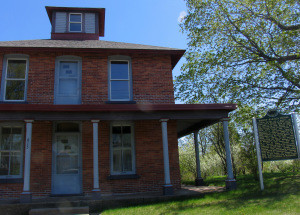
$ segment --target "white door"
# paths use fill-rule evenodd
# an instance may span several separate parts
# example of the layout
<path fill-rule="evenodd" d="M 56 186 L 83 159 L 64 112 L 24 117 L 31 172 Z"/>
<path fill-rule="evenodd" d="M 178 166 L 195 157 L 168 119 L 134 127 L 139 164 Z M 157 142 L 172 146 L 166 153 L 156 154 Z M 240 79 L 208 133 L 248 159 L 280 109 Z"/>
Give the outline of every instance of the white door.
<path fill-rule="evenodd" d="M 52 188 L 52 194 L 60 195 L 61 194 L 78 194 L 82 193 L 81 178 L 81 172 L 80 151 L 80 147 L 79 134 L 73 133 L 74 134 L 66 133 L 58 133 L 60 134 L 55 134 L 54 138 L 55 138 L 53 145 L 53 157 Z"/>
<path fill-rule="evenodd" d="M 80 64 L 76 61 L 60 61 L 59 66 L 59 70 L 56 75 L 57 75 L 56 80 L 56 88 L 55 103 L 58 104 L 80 104 L 81 100 L 81 91 L 80 86 L 81 78 L 78 65 Z"/>

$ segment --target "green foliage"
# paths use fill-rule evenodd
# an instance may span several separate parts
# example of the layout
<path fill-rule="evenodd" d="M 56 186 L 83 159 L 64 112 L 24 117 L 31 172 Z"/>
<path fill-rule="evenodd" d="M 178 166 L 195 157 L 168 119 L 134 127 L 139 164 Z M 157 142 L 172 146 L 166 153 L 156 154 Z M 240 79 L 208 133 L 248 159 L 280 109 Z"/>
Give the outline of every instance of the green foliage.
<path fill-rule="evenodd" d="M 186 33 L 188 38 L 188 49 L 185 55 L 187 62 L 183 67 L 183 73 L 175 80 L 176 97 L 188 103 L 209 102 L 234 102 L 262 108 L 278 107 L 284 110 L 299 111 L 300 99 L 300 75 L 299 71 L 300 65 L 300 39 L 299 35 L 300 27 L 300 3 L 296 0 L 186 0 L 188 12 L 181 26 L 182 31 Z"/>

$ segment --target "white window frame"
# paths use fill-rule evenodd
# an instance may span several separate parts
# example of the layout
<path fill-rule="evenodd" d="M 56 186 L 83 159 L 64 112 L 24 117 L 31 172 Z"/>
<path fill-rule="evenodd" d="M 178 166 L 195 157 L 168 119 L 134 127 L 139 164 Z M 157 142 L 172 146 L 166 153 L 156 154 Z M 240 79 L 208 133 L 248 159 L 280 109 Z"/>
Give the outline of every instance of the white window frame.
<path fill-rule="evenodd" d="M 69 32 L 82 32 L 82 31 L 83 25 L 82 27 L 83 23 L 83 14 L 81 13 L 69 13 Z M 70 28 L 71 24 L 72 23 L 80 23 L 81 25 L 81 30 L 79 31 L 71 31 L 71 26 Z M 71 21 L 71 15 L 81 15 L 81 22 L 77 22 Z"/>
<path fill-rule="evenodd" d="M 129 175 L 136 174 L 136 170 L 135 155 L 135 145 L 134 132 L 135 132 L 134 128 L 134 124 L 133 122 L 123 121 L 119 121 L 115 122 L 111 122 L 110 127 L 110 174 L 113 175 Z M 131 128 L 131 144 L 132 162 L 132 171 L 123 171 L 119 172 L 113 171 L 113 152 L 112 133 L 112 128 L 115 126 L 130 126 Z M 123 164 L 123 159 L 122 162 Z"/>
<path fill-rule="evenodd" d="M 23 176 L 23 164 L 24 156 L 23 158 L 24 140 L 24 129 L 25 131 L 24 124 L 22 123 L 1 123 L 0 126 L 0 143 L 1 145 L 2 137 L 2 127 L 8 127 L 12 128 L 17 127 L 22 129 L 22 134 L 21 132 L 22 137 L 21 144 L 20 155 L 21 153 L 20 162 L 20 171 L 19 175 L 0 175 L 0 179 L 15 179 L 22 178 Z M 0 150 L 0 151 L 9 152 L 14 151 L 12 150 Z M 10 164 L 10 162 L 11 156 L 9 156 L 9 166 Z M 10 166 L 9 167 L 9 172 L 10 170 Z"/>
<path fill-rule="evenodd" d="M 6 59 L 5 70 L 4 82 L 3 97 L 3 101 L 10 102 L 25 102 L 26 100 L 27 85 L 28 69 L 28 58 L 19 58 L 9 57 Z M 7 80 L 16 81 L 24 81 L 25 83 L 23 100 L 6 100 L 6 92 Z M 11 60 L 24 60 L 26 61 L 25 78 L 7 78 L 8 66 L 8 61 Z"/>
<path fill-rule="evenodd" d="M 110 67 L 108 68 L 110 68 L 109 75 L 109 95 L 110 101 L 131 101 L 131 82 L 130 65 L 130 61 L 128 60 L 114 59 L 110 59 L 112 60 L 109 60 Z M 112 79 L 111 76 L 111 65 L 113 61 L 127 62 L 128 64 L 128 79 Z M 111 85 L 112 81 L 127 81 L 128 83 L 128 99 L 112 99 L 112 89 Z"/>

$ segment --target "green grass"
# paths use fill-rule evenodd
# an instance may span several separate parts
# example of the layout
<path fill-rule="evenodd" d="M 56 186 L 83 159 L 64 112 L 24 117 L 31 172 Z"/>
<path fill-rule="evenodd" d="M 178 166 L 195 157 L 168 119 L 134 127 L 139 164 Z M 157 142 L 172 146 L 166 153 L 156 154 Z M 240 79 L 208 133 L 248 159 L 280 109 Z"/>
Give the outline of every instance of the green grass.
<path fill-rule="evenodd" d="M 149 215 L 164 214 L 229 214 L 273 214 L 300 214 L 300 173 L 264 173 L 264 178 L 265 190 L 260 192 L 259 182 L 255 181 L 253 177 L 248 175 L 237 177 L 238 184 L 238 188 L 237 190 L 220 193 L 208 194 L 204 197 L 200 197 L 180 200 L 181 201 L 158 202 L 152 204 L 112 209 L 104 211 L 101 214 L 107 215 L 112 214 L 145 214 Z M 225 177 L 215 177 L 205 180 L 209 185 L 220 186 L 224 186 Z"/>

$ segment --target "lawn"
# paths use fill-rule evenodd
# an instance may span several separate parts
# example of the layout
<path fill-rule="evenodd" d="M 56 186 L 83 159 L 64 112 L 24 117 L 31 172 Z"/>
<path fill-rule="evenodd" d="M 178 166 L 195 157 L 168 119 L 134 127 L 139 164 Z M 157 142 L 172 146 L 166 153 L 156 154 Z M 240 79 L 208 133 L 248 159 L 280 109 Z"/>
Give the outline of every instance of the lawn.
<path fill-rule="evenodd" d="M 152 204 L 128 207 L 126 208 L 117 208 L 103 211 L 101 214 L 105 215 L 114 214 L 147 214 L 151 215 L 162 214 L 230 214 L 273 214 L 300 214 L 300 173 L 264 173 L 264 178 L 265 190 L 260 192 L 259 182 L 255 181 L 253 177 L 248 175 L 237 177 L 238 185 L 238 189 L 233 191 L 205 195 L 205 197 L 201 197 L 179 200 L 181 201 L 159 202 Z M 216 177 L 205 180 L 209 185 L 224 186 L 225 177 Z"/>

